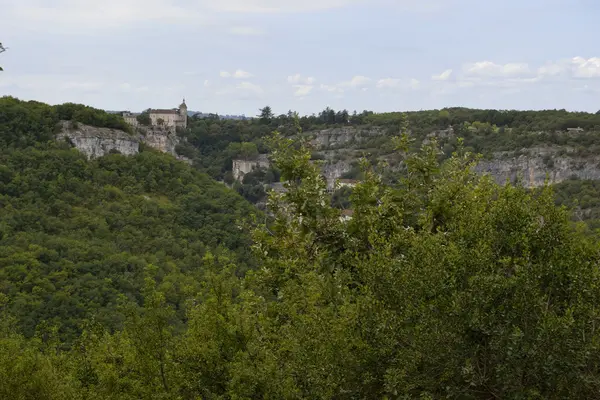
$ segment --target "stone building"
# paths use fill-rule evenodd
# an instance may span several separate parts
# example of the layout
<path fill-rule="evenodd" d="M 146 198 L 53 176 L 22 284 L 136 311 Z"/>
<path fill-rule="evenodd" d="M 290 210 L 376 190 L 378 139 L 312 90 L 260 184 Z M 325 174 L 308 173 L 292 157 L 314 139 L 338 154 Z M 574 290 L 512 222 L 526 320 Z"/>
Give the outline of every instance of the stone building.
<path fill-rule="evenodd" d="M 266 154 L 260 154 L 257 159 L 253 160 L 243 160 L 241 159 L 233 160 L 233 168 L 232 170 L 234 179 L 238 181 L 242 181 L 244 176 L 245 175 L 253 171 L 253 170 L 262 168 L 266 169 L 270 167 L 270 163 L 268 159 Z"/>
<path fill-rule="evenodd" d="M 179 128 L 187 129 L 187 115 L 188 109 L 184 99 L 179 108 L 167 109 L 150 109 L 149 112 L 150 121 L 152 126 L 161 126 L 172 129 Z M 139 124 L 136 118 L 140 115 L 139 113 L 123 112 L 122 115 L 125 121 L 132 126 L 138 126 Z"/>

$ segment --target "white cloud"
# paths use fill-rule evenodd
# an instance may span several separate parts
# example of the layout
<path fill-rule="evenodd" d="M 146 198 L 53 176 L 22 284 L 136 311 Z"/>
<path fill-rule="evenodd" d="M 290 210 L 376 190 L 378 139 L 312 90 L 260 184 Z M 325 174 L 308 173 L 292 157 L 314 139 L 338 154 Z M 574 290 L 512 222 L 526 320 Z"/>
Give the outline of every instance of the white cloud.
<path fill-rule="evenodd" d="M 313 77 L 304 77 L 300 74 L 296 74 L 292 76 L 288 76 L 287 80 L 288 82 L 289 83 L 294 84 L 313 85 L 316 81 L 317 80 Z"/>
<path fill-rule="evenodd" d="M 376 87 L 381 89 L 384 88 L 396 88 L 401 86 L 402 81 L 401 79 L 393 78 L 384 78 L 386 79 L 381 79 L 377 82 Z"/>
<path fill-rule="evenodd" d="M 196 25 L 214 25 L 218 27 L 224 13 L 286 13 L 307 12 L 340 8 L 354 4 L 368 2 L 364 0 L 218 0 L 105 0 L 101 1 L 93 0 L 18 0 L 2 6 L 2 14 L 0 14 L 0 26 L 27 24 L 30 28 L 42 30 L 50 27 L 54 31 L 67 31 L 74 28 L 83 30 L 98 29 L 130 28 L 130 24 L 145 22 L 174 23 L 186 23 Z M 231 34 L 253 35 L 262 33 L 259 29 L 241 26 L 229 29 Z"/>
<path fill-rule="evenodd" d="M 204 87 L 208 87 L 210 86 L 210 82 L 209 80 L 205 80 L 203 84 Z"/>
<path fill-rule="evenodd" d="M 502 65 L 500 64 L 496 64 L 490 61 L 483 61 L 465 65 L 464 68 L 465 74 L 471 76 L 492 78 L 517 77 L 527 75 L 530 71 L 528 64 L 522 63 L 510 63 Z"/>
<path fill-rule="evenodd" d="M 128 93 L 139 93 L 148 92 L 149 88 L 146 86 L 136 86 L 129 83 L 122 83 L 120 86 L 121 91 Z M 103 86 L 99 84 L 93 86 L 92 89 L 98 89 Z"/>
<path fill-rule="evenodd" d="M 377 81 L 376 87 L 379 89 L 400 89 L 404 90 L 411 89 L 418 89 L 420 86 L 420 81 L 416 79 L 412 79 L 406 80 L 408 79 L 389 78 L 385 78 Z"/>
<path fill-rule="evenodd" d="M 444 81 L 448 80 L 451 76 L 453 71 L 452 69 L 448 69 L 441 73 L 441 74 L 432 76 L 432 80 L 440 81 Z"/>
<path fill-rule="evenodd" d="M 259 94 L 263 94 L 264 92 L 263 88 L 259 85 L 249 82 L 242 82 L 236 85 L 236 89 L 240 90 L 254 92 L 252 93 Z"/>
<path fill-rule="evenodd" d="M 337 92 L 338 93 L 343 93 L 344 91 L 344 89 L 336 85 L 333 85 L 321 84 L 320 87 L 321 90 L 333 93 Z"/>
<path fill-rule="evenodd" d="M 232 73 L 231 73 L 227 71 L 220 71 L 220 77 L 225 78 L 245 79 L 250 78 L 254 75 L 248 72 L 241 69 L 237 69 L 237 70 Z"/>
<path fill-rule="evenodd" d="M 574 57 L 572 60 L 573 72 L 573 76 L 577 78 L 596 78 L 600 77 L 600 57 L 595 57 L 587 59 L 580 57 Z"/>
<path fill-rule="evenodd" d="M 566 79 L 573 78 L 589 79 L 592 78 L 600 78 L 600 57 L 594 57 L 587 59 L 579 56 L 571 59 L 561 60 L 548 63 L 537 70 L 538 79 L 547 78 L 556 78 L 561 77 Z"/>
<path fill-rule="evenodd" d="M 166 0 L 104 0 L 100 2 L 92 0 L 58 0 L 50 2 L 44 2 L 37 0 L 20 0 L 12 5 L 3 9 L 3 16 L 7 17 L 6 21 L 17 20 L 34 24 L 51 23 L 53 30 L 61 30 L 65 28 L 72 27 L 87 29 L 111 29 L 129 23 L 159 21 L 164 23 L 190 21 L 200 24 L 206 19 L 195 10 L 173 4 L 173 2 Z M 44 28 L 42 25 L 36 28 Z M 4 20 L 1 16 L 0 21 Z"/>
<path fill-rule="evenodd" d="M 259 27 L 237 26 L 226 28 L 232 22 L 227 18 L 244 14 L 274 14 L 312 12 L 339 9 L 358 4 L 390 8 L 411 12 L 423 12 L 440 11 L 440 0 L 346 0 L 196 0 L 15 0 L 2 1 L 2 13 L 0 13 L 0 26 L 5 28 L 22 27 L 26 26 L 28 30 L 35 30 L 54 33 L 58 32 L 71 34 L 83 32 L 89 33 L 101 31 L 129 30 L 137 24 L 155 23 L 160 25 L 171 24 L 187 25 L 195 27 L 211 27 L 219 31 L 225 31 L 231 34 L 249 36 L 260 35 L 265 32 Z"/>
<path fill-rule="evenodd" d="M 355 76 L 349 81 L 343 82 L 338 85 L 342 87 L 361 88 L 367 85 L 371 82 L 371 79 L 367 77 L 359 75 L 360 76 Z"/>
<path fill-rule="evenodd" d="M 237 79 L 244 79 L 249 78 L 253 76 L 252 74 L 246 71 L 239 69 L 233 73 L 233 77 Z"/>
<path fill-rule="evenodd" d="M 546 65 L 538 68 L 537 73 L 539 77 L 553 76 L 557 76 L 567 72 L 568 66 L 564 63 L 550 63 Z"/>
<path fill-rule="evenodd" d="M 244 13 L 285 13 L 302 12 L 324 10 L 338 8 L 357 3 L 364 3 L 366 0 L 305 0 L 301 1 L 293 0 L 221 0 L 219 1 L 200 1 L 201 4 L 206 5 L 213 10 L 229 12 Z"/>
<path fill-rule="evenodd" d="M 222 88 L 218 90 L 215 94 L 221 96 L 227 96 L 239 99 L 254 99 L 262 97 L 265 91 L 260 85 L 245 81 L 244 82 L 240 82 L 234 85 L 229 85 Z"/>
<path fill-rule="evenodd" d="M 303 97 L 311 93 L 313 89 L 313 85 L 294 85 L 295 90 L 294 95 L 294 96 L 299 97 Z"/>

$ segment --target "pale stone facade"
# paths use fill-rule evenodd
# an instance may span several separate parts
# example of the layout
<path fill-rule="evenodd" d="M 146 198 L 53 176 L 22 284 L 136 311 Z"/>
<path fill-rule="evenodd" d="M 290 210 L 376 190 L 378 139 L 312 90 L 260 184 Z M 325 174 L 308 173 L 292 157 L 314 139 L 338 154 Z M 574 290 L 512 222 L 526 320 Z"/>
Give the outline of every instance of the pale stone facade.
<path fill-rule="evenodd" d="M 184 129 L 187 128 L 187 113 L 188 109 L 184 99 L 182 104 L 178 108 L 170 109 L 149 109 L 149 115 L 152 126 L 161 126 L 172 129 L 179 127 Z M 137 118 L 140 114 L 138 113 L 123 112 L 122 115 L 125 121 L 136 128 L 139 124 Z"/>

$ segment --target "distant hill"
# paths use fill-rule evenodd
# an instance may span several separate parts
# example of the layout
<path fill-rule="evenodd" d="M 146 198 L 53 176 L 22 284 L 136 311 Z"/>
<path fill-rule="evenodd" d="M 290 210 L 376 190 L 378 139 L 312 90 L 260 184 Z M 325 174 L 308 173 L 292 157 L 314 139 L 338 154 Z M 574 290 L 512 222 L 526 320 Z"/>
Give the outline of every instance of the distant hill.
<path fill-rule="evenodd" d="M 190 117 L 197 116 L 201 118 L 207 118 L 211 116 L 218 115 L 219 119 L 224 120 L 247 120 L 252 119 L 252 117 L 248 117 L 244 115 L 230 115 L 228 114 L 224 115 L 212 113 L 205 113 L 197 111 L 188 111 L 188 116 Z M 119 114 L 123 112 L 123 110 L 119 111 L 113 110 L 106 110 L 106 113 L 111 114 Z"/>
<path fill-rule="evenodd" d="M 219 119 L 228 120 L 246 120 L 251 119 L 251 117 L 247 117 L 244 115 L 228 115 L 230 114 L 225 115 L 210 113 L 206 113 L 195 111 L 188 111 L 188 116 L 192 117 L 193 116 L 197 116 L 201 118 L 206 118 L 211 116 L 218 115 Z"/>

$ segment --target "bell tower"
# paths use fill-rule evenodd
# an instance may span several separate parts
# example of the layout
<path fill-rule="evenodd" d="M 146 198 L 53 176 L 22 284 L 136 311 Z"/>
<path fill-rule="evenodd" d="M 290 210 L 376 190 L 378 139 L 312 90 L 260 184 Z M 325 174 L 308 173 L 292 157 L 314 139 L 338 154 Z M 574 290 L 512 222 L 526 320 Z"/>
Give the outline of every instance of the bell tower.
<path fill-rule="evenodd" d="M 182 103 L 179 107 L 179 113 L 181 124 L 184 129 L 187 128 L 187 119 L 188 115 L 187 113 L 188 109 L 184 98 Z"/>

